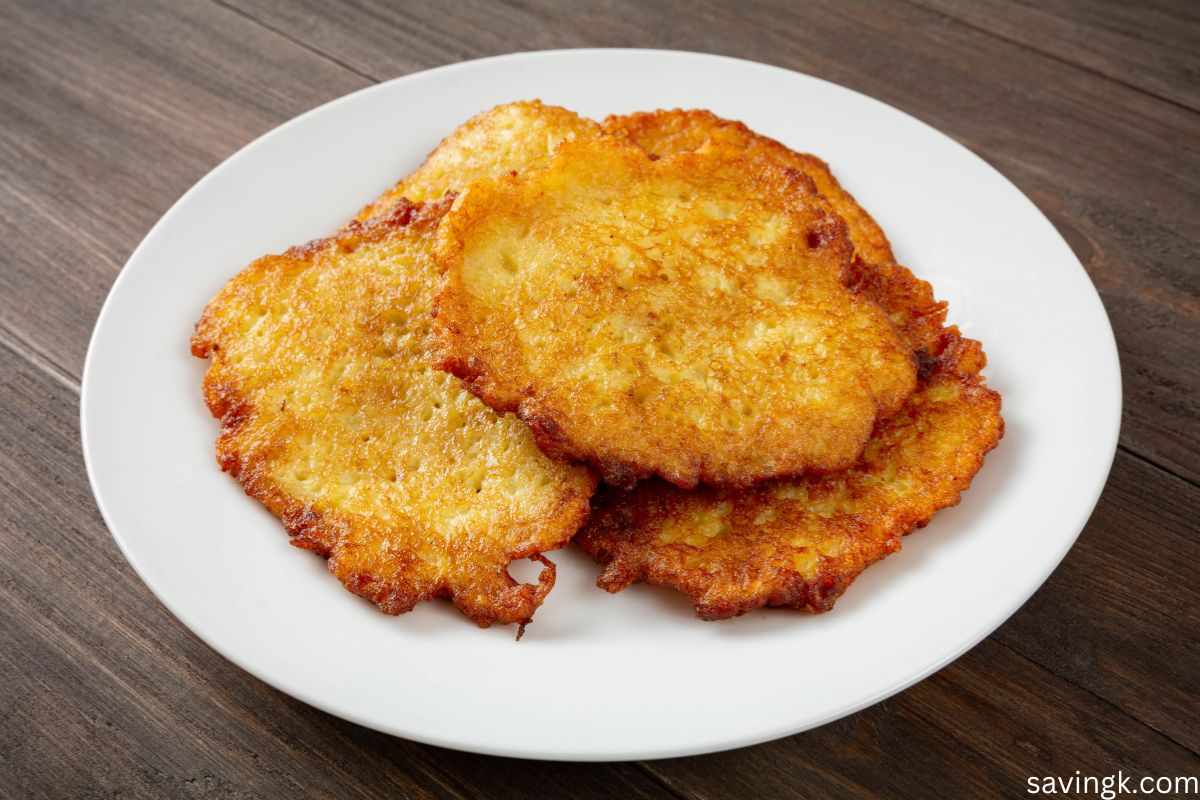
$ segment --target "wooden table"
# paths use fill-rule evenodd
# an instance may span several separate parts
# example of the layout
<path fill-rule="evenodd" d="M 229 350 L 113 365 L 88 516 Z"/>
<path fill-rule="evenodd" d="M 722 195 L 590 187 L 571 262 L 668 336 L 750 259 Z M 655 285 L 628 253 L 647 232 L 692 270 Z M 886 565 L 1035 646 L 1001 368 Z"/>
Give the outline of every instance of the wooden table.
<path fill-rule="evenodd" d="M 365 2 L 338 7 L 316 0 L 73 3 L 0 1 L 0 219 L 5 235 L 0 314 L 0 794 L 13 797 L 528 796 L 577 797 L 1024 796 L 1031 775 L 1200 775 L 1200 536 L 1200 262 L 1200 10 L 1186 2 L 960 2 L 665 3 L 615 2 L 416 3 L 401 9 Z M 329 716 L 275 691 L 224 661 L 162 608 L 119 554 L 92 501 L 80 455 L 77 408 L 81 367 L 94 318 L 121 265 L 152 224 L 186 188 L 246 142 L 306 109 L 369 84 L 449 62 L 518 50 L 577 46 L 638 46 L 718 52 L 794 68 L 873 95 L 938 127 L 996 165 L 1043 209 L 1084 262 L 1109 311 L 1121 351 L 1126 404 L 1120 446 L 1106 491 L 1076 547 L 1036 596 L 994 635 L 935 676 L 875 707 L 813 731 L 764 745 L 711 756 L 625 764 L 534 763 L 464 754 L 396 739 Z"/>

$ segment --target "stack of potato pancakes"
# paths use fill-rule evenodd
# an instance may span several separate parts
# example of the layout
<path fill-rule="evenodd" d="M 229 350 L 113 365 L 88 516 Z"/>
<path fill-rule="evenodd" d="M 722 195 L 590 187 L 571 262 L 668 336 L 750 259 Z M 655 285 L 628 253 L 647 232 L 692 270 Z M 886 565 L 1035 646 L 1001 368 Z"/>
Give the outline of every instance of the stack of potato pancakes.
<path fill-rule="evenodd" d="M 194 355 L 212 360 L 203 383 L 206 403 L 221 423 L 218 464 L 283 521 L 294 545 L 320 553 L 346 587 L 395 615 L 433 597 L 446 597 L 477 624 L 528 623 L 554 584 L 554 565 L 542 555 L 574 540 L 603 567 L 597 584 L 613 593 L 639 580 L 684 591 L 702 619 L 725 618 L 769 605 L 825 612 L 863 569 L 899 548 L 899 539 L 956 502 L 1003 433 L 999 395 L 984 384 L 982 346 L 944 323 L 946 311 L 928 285 L 896 262 L 885 234 L 820 161 L 705 111 L 661 111 L 608 118 L 601 124 L 537 101 L 499 106 L 461 125 L 419 167 L 332 236 L 251 263 L 209 303 L 191 341 Z M 517 582 L 506 571 L 511 561 L 528 558 L 543 565 L 536 584 Z"/>

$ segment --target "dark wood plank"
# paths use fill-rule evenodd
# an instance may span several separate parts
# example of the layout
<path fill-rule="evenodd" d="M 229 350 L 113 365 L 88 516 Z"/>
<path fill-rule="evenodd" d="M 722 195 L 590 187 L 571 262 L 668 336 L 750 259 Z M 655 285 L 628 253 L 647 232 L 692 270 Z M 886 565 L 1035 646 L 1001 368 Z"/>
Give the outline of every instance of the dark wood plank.
<path fill-rule="evenodd" d="M 368 731 L 289 700 L 220 659 L 167 615 L 123 561 L 90 505 L 78 451 L 74 393 L 7 349 L 0 349 L 0 441 L 0 590 L 9 623 L 0 628 L 0 678 L 8 689 L 0 733 L 0 793 L 23 797 L 50 786 L 53 795 L 84 794 L 85 789 L 142 796 L 263 796 L 304 791 L 317 796 L 487 796 L 503 786 L 518 794 L 663 796 L 631 766 L 526 764 L 437 750 Z M 798 786 L 823 796 L 889 796 L 936 776 L 937 788 L 963 796 L 1021 787 L 1026 775 L 1104 772 L 1118 766 L 1151 774 L 1189 774 L 1197 758 L 1090 692 L 1071 685 L 1007 647 L 989 641 L 934 678 L 882 705 L 822 729 L 766 745 L 716 756 L 651 763 L 655 774 L 685 796 L 786 796 Z M 1195 664 L 1184 643 L 1166 656 L 1181 658 L 1177 666 L 1120 664 L 1121 648 L 1111 645 L 1097 668 L 1115 675 L 1181 677 L 1195 693 Z M 1123 454 L 1116 475 L 1122 485 L 1173 480 Z M 1076 630 L 1054 641 L 1070 662 L 1095 653 L 1094 634 L 1080 636 Z M 1094 603 L 1096 615 L 1117 614 L 1124 597 L 1085 590 L 1086 596 L 1061 599 L 1064 604 Z M 1195 508 L 1197 490 L 1180 482 L 1167 487 L 1185 499 L 1158 498 L 1180 516 Z M 1032 604 L 1007 627 L 1035 629 L 1059 609 Z M 1119 526 L 1124 497 L 1110 501 L 1119 518 L 1110 523 L 1104 510 L 1093 524 Z M 1133 646 L 1153 644 L 1154 627 L 1126 639 Z M 1154 685 L 1146 689 L 1150 703 L 1173 696 Z M 1038 648 L 1018 629 L 1014 646 Z M 1071 554 L 1067 563 L 1089 555 L 1090 549 Z M 1120 584 L 1119 568 L 1107 580 Z"/>
<path fill-rule="evenodd" d="M 1125 83 L 1193 110 L 1200 110 L 1200 16 L 1195 5 L 1185 2 L 1078 2 L 1055 0 L 1034 2 L 1005 0 L 913 0 L 953 18 L 1047 54 L 1085 67 L 1110 79 Z"/>
<path fill-rule="evenodd" d="M 1200 727 L 1194 711 L 1200 704 L 1200 589 L 1194 574 L 1200 555 L 1194 521 L 1200 514 L 1200 490 L 1127 453 L 1119 453 L 1109 486 L 1081 539 L 1046 585 L 990 639 L 935 676 L 877 707 L 815 731 L 730 754 L 651 763 L 647 766 L 671 786 L 685 792 L 784 797 L 797 780 L 831 782 L 833 795 L 876 797 L 911 796 L 915 787 L 926 786 L 939 796 L 962 797 L 1024 794 L 1026 778 L 1033 775 L 1109 774 L 1119 768 L 1141 775 L 1171 774 L 1158 760 L 1168 758 L 1182 774 L 1194 774 L 1200 766 Z"/>
<path fill-rule="evenodd" d="M 1200 116 L 1090 71 L 1016 45 L 922 7 L 886 2 L 846 3 L 827 0 L 800 5 L 766 2 L 689 4 L 685 13 L 672 4 L 621 2 L 569 7 L 547 0 L 503 4 L 426 2 L 401 6 L 369 2 L 335 9 L 317 0 L 228 0 L 250 15 L 380 80 L 450 61 L 524 49 L 581 46 L 648 46 L 711 51 L 774 63 L 826 78 L 879 98 L 939 127 L 995 164 L 1040 206 L 1073 246 L 1099 288 L 1113 322 L 1121 349 L 1126 398 L 1122 443 L 1193 482 L 1200 481 L 1200 397 L 1186 389 L 1200 383 L 1200 273 L 1190 267 L 1200 232 L 1200 217 L 1191 211 L 1200 205 L 1200 151 L 1184 144 L 1200 140 Z"/>
<path fill-rule="evenodd" d="M 1198 607 L 1195 577 L 1200 428 L 1198 421 L 1200 278 L 1189 266 L 1199 239 L 1197 168 L 1195 98 L 1194 14 L 1171 27 L 1160 8 L 1134 12 L 1061 3 L 998 20 L 992 7 L 819 2 L 799 8 L 773 3 L 559 5 L 547 2 L 327 6 L 274 0 L 236 0 L 237 10 L 206 3 L 33 4 L 0 0 L 0 208 L 0 225 L 16 246 L 4 261 L 0 313 L 0 715 L 0 796 L 611 796 L 741 796 L 1023 795 L 1027 776 L 1075 773 L 1197 774 Z M 723 52 L 800 69 L 867 92 L 939 126 L 994 162 L 1042 207 L 1070 241 L 1102 291 L 1122 347 L 1126 385 L 1125 446 L 1183 476 L 1184 481 L 1120 452 L 1107 493 L 1077 547 L 1040 593 L 995 636 L 935 677 L 872 709 L 807 734 L 733 753 L 652 763 L 646 767 L 512 762 L 429 748 L 369 731 L 286 698 L 223 661 L 170 617 L 125 565 L 93 508 L 77 450 L 76 383 L 91 322 L 116 269 L 160 213 L 197 178 L 249 139 L 301 111 L 371 81 L 460 59 L 511 51 L 577 45 L 642 45 Z M 1046 30 L 1014 31 L 1012 19 L 1044 25 Z"/>
<path fill-rule="evenodd" d="M 120 266 L 158 217 L 199 178 L 251 139 L 311 107 L 366 85 L 366 80 L 247 20 L 234 11 L 206 2 L 175 3 L 119 2 L 6 2 L 0 2 L 0 152 L 0 228 L 6 240 L 23 243 L 5 254 L 5 291 L 0 294 L 0 327 L 78 378 L 94 318 Z"/>
<path fill-rule="evenodd" d="M 653 44 L 720 51 L 782 63 L 870 92 L 938 125 L 995 161 L 1050 215 L 1083 259 L 1103 292 L 1122 347 L 1127 397 L 1123 443 L 1194 482 L 1200 475 L 1200 406 L 1188 387 L 1198 382 L 1200 293 L 1195 271 L 1186 268 L 1200 225 L 1187 211 L 1198 200 L 1196 151 L 1174 145 L 1200 135 L 1198 117 L 1044 56 L 1028 52 L 928 11 L 906 6 L 827 6 L 806 14 L 765 6 L 703 6 L 680 16 L 667 7 L 621 12 L 502 5 L 486 13 L 466 4 L 448 11 L 355 7 L 332 12 L 322 4 L 250 5 L 261 0 L 241 0 L 245 12 L 369 74 L 384 77 L 454 59 L 503 52 L 534 29 L 538 47 L 596 44 Z M 13 254 L 11 291 L 0 303 L 0 324 L 29 347 L 77 375 L 91 321 L 117 266 L 160 212 L 198 176 L 252 136 L 313 104 L 361 86 L 366 81 L 222 7 L 102 4 L 85 6 L 5 6 L 5 29 L 12 45 L 0 49 L 0 107 L 6 119 L 0 175 L 12 190 L 0 197 L 0 223 L 30 244 Z M 194 36 L 162 36 L 164 30 L 195 30 Z M 54 40 L 70 59 L 39 45 Z M 154 180 L 146 180 L 146 164 L 154 164 Z"/>
<path fill-rule="evenodd" d="M 1200 518 L 1200 490 L 1140 460 L 1119 452 L 1107 488 L 1089 524 L 1067 558 L 1029 603 L 992 637 L 1105 699 L 1195 752 L 1200 753 L 1200 634 L 1200 586 L 1195 565 L 1200 564 L 1200 544 L 1196 520 Z"/>
<path fill-rule="evenodd" d="M 477 797 L 493 795 L 500 787 L 522 796 L 664 798 L 672 795 L 634 765 L 528 763 L 451 752 L 368 731 L 287 698 L 220 658 L 170 616 L 124 561 L 93 507 L 78 447 L 77 396 L 8 348 L 0 346 L 0 593 L 0 686 L 0 797 L 280 797 Z"/>
<path fill-rule="evenodd" d="M 1194 775 L 1200 767 L 1198 756 L 1121 714 L 1086 691 L 1067 684 L 1002 645 L 990 639 L 936 675 L 882 704 L 814 731 L 751 748 L 702 757 L 649 762 L 649 768 L 675 790 L 706 797 L 794 798 L 803 796 L 858 798 L 930 797 L 951 798 L 1026 797 L 1028 777 L 1115 774 L 1118 768 L 1135 775 Z"/>

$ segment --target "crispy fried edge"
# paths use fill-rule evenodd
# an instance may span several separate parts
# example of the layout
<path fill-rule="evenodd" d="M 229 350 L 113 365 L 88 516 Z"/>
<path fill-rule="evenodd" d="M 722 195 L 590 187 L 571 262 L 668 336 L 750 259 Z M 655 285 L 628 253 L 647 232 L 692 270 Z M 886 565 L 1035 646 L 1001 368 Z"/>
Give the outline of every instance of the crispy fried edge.
<path fill-rule="evenodd" d="M 282 522 L 293 546 L 312 551 L 329 561 L 338 545 L 345 518 L 340 514 L 320 512 L 312 502 L 301 502 L 275 485 L 264 463 L 243 457 L 235 443 L 240 428 L 254 412 L 253 404 L 242 398 L 236 386 L 216 380 L 213 367 L 221 349 L 212 336 L 213 302 L 206 307 L 191 339 L 191 353 L 198 358 L 213 359 L 202 383 L 205 401 L 213 417 L 220 421 L 221 429 L 216 446 L 218 466 L 238 481 L 247 495 L 259 501 Z M 448 599 L 481 628 L 496 622 L 518 625 L 518 640 L 555 583 L 556 566 L 542 555 L 543 549 L 531 546 L 518 552 L 508 563 L 527 558 L 542 564 L 536 584 L 519 584 L 509 576 L 510 588 L 517 590 L 505 598 L 492 597 L 495 613 L 490 616 L 467 604 L 446 585 L 418 594 L 407 594 L 354 573 L 339 579 L 348 590 L 372 602 L 385 614 L 396 615 L 412 610 L 418 603 L 439 597 Z M 319 239 L 288 249 L 283 257 L 309 261 L 318 254 L 351 241 L 378 241 L 394 230 L 412 227 L 431 235 L 454 199 L 450 196 L 435 204 L 413 204 L 402 198 L 387 215 L 364 223 L 353 221 L 335 236 Z M 582 493 L 572 489 L 566 492 L 548 519 L 565 521 L 560 547 L 565 546 L 588 517 L 590 491 Z M 598 479 L 589 471 L 590 487 L 593 492 Z M 257 261 L 247 269 L 256 269 Z"/>
<path fill-rule="evenodd" d="M 532 430 L 541 449 L 553 456 L 586 461 L 598 470 L 606 483 L 627 488 L 644 479 L 657 475 L 682 488 L 692 488 L 701 483 L 726 488 L 743 488 L 765 480 L 793 477 L 809 473 L 834 472 L 849 468 L 860 459 L 863 448 L 847 459 L 811 465 L 802 470 L 765 476 L 730 476 L 708 470 L 706 458 L 696 458 L 694 469 L 687 473 L 661 471 L 575 443 L 563 430 L 560 422 L 550 410 L 532 405 L 528 394 L 510 383 L 501 383 L 489 368 L 489 360 L 476 354 L 470 331 L 477 327 L 464 298 L 469 294 L 455 265 L 461 262 L 464 236 L 460 233 L 470 210 L 457 205 L 439 229 L 437 256 L 443 275 L 443 285 L 434 302 L 434 327 L 438 342 L 437 366 L 463 380 L 464 386 L 496 411 L 516 413 Z M 738 150 L 717 144 L 716 148 L 766 174 L 776 174 L 792 193 L 817 198 L 823 218 L 821 245 L 836 248 L 835 257 L 842 262 L 842 282 L 846 284 L 851 270 L 852 249 L 844 220 L 816 193 L 816 183 L 805 173 L 792 167 L 744 158 Z M 516 174 L 473 183 L 468 195 L 490 197 L 505 190 L 521 186 L 525 178 Z M 605 137 L 620 144 L 627 158 L 639 158 L 646 151 L 619 137 Z M 904 405 L 901 401 L 888 410 L 876 404 L 876 423 L 894 414 Z M 673 155 L 677 158 L 691 158 L 691 151 Z M 459 200 L 472 202 L 467 195 Z"/>
<path fill-rule="evenodd" d="M 935 299 L 931 285 L 897 262 L 888 238 L 876 221 L 839 182 L 825 161 L 813 155 L 794 151 L 776 140 L 757 133 L 741 122 L 722 118 L 707 110 L 674 109 L 609 116 L 601 124 L 605 132 L 626 137 L 635 142 L 649 138 L 673 140 L 675 146 L 687 144 L 697 148 L 709 141 L 745 149 L 749 156 L 805 172 L 836 214 L 845 219 L 855 253 L 846 281 L 851 288 L 870 297 L 894 317 L 893 321 L 913 346 L 918 358 L 924 358 L 935 348 L 946 317 L 946 304 Z"/>
<path fill-rule="evenodd" d="M 446 149 L 457 147 L 457 139 L 467 132 L 486 127 L 492 123 L 492 115 L 502 108 L 517 106 L 561 119 L 569 117 L 595 126 L 598 135 L 600 131 L 599 124 L 563 107 L 544 103 L 538 99 L 500 104 L 476 115 L 447 135 L 427 156 L 418 168 L 400 180 L 376 199 L 363 207 L 355 216 L 353 222 L 366 222 L 385 215 L 399 201 L 407 198 L 405 194 L 415 179 L 421 175 L 434 158 Z M 462 191 L 467 186 L 456 186 L 447 190 L 447 194 Z M 437 202 L 440 198 L 424 198 L 425 202 Z"/>
<path fill-rule="evenodd" d="M 679 137 L 699 147 L 710 141 L 745 147 L 754 156 L 779 165 L 803 170 L 839 216 L 848 220 L 847 229 L 860 232 L 847 282 L 853 289 L 871 298 L 890 314 L 903 318 L 898 327 L 913 349 L 922 386 L 939 375 L 952 374 L 967 385 L 968 392 L 997 402 L 998 428 L 993 438 L 979 449 L 974 468 L 964 477 L 958 477 L 948 501 L 933 505 L 927 514 L 905 522 L 899 536 L 893 536 L 894 547 L 861 565 L 847 581 L 841 573 L 826 571 L 815 587 L 801 580 L 802 588 L 761 603 L 706 605 L 666 576 L 650 577 L 644 564 L 639 568 L 613 560 L 615 556 L 587 524 L 576 537 L 582 548 L 606 567 L 596 584 L 614 593 L 638 581 L 675 588 L 689 595 L 700 619 L 719 619 L 740 615 L 765 605 L 804 608 L 814 612 L 827 611 L 859 574 L 874 562 L 899 549 L 899 537 L 926 525 L 939 510 L 956 505 L 986 457 L 1004 435 L 1004 420 L 999 415 L 1000 394 L 986 386 L 980 373 L 986 365 L 986 356 L 979 342 L 962 336 L 957 327 L 944 325 L 948 305 L 934 299 L 932 286 L 895 261 L 890 243 L 879 225 L 834 176 L 825 161 L 809 154 L 798 153 L 774 140 L 756 133 L 741 122 L 721 118 L 707 110 L 675 110 L 608 116 L 601 125 L 607 134 L 624 136 L 634 141 L 649 135 Z M 593 500 L 593 508 L 601 507 L 611 491 L 603 489 Z M 716 131 L 719 136 L 705 135 L 697 140 L 696 129 Z"/>
<path fill-rule="evenodd" d="M 698 618 L 709 621 L 739 616 L 762 607 L 784 607 L 822 613 L 832 609 L 835 602 L 868 567 L 900 549 L 900 538 L 928 524 L 940 510 L 958 505 L 989 452 L 997 446 L 1004 433 L 1004 419 L 999 415 L 1001 395 L 986 386 L 977 370 L 981 353 L 978 342 L 963 338 L 955 329 L 947 328 L 939 338 L 936 354 L 926 362 L 923 384 L 942 376 L 960 381 L 970 402 L 995 404 L 996 426 L 989 434 L 987 430 L 976 431 L 971 440 L 977 443 L 971 465 L 954 475 L 951 485 L 942 490 L 938 499 L 920 513 L 914 513 L 910 504 L 903 507 L 905 515 L 893 523 L 887 541 L 873 553 L 858 553 L 849 567 L 844 560 L 822 560 L 816 581 L 792 572 L 764 593 L 729 595 L 718 601 L 704 599 L 714 584 L 691 579 L 694 571 L 657 567 L 653 562 L 653 545 L 630 547 L 633 555 L 614 542 L 637 528 L 630 516 L 617 513 L 594 513 L 591 521 L 580 530 L 575 539 L 583 551 L 604 566 L 596 585 L 614 594 L 637 582 L 672 588 L 688 596 Z M 593 499 L 593 512 L 606 507 L 614 492 L 604 487 Z M 643 485 L 631 491 L 654 491 L 657 487 Z"/>
<path fill-rule="evenodd" d="M 636 142 L 648 138 L 669 138 L 694 145 L 685 149 L 699 149 L 707 140 L 716 144 L 743 148 L 752 157 L 767 160 L 782 166 L 803 171 L 813 179 L 820 194 L 830 201 L 847 222 L 856 248 L 864 258 L 874 261 L 894 260 L 889 241 L 877 222 L 860 206 L 833 175 L 825 161 L 813 155 L 792 150 L 778 141 L 757 133 L 741 122 L 720 117 L 708 110 L 698 109 L 660 110 L 608 116 L 601 122 L 601 128 L 611 135 L 619 135 Z"/>

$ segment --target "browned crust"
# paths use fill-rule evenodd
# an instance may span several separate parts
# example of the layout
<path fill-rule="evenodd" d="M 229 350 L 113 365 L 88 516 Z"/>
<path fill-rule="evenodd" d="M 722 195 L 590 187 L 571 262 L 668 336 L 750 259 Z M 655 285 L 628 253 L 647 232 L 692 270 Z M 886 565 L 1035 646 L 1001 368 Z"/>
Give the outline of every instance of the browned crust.
<path fill-rule="evenodd" d="M 676 109 L 608 116 L 601 125 L 605 132 L 626 137 L 656 156 L 698 149 L 710 143 L 742 149 L 750 158 L 802 171 L 811 178 L 818 192 L 845 222 L 854 250 L 854 258 L 847 276 L 848 283 L 883 307 L 916 350 L 932 347 L 940 332 L 946 316 L 946 305 L 935 300 L 931 286 L 896 261 L 888 238 L 875 220 L 838 181 L 825 161 L 813 155 L 794 151 L 777 141 L 756 133 L 741 122 L 721 118 L 709 111 Z"/>
<path fill-rule="evenodd" d="M 584 474 L 582 481 L 564 482 L 556 508 L 537 525 L 526 530 L 521 540 L 490 564 L 480 562 L 469 581 L 457 573 L 434 581 L 406 575 L 418 560 L 412 552 L 390 552 L 386 562 L 390 575 L 355 566 L 355 551 L 369 539 L 394 533 L 403 538 L 405 531 L 381 525 L 378 520 L 326 510 L 296 497 L 278 484 L 270 473 L 272 447 L 252 446 L 243 440 L 256 416 L 274 411 L 253 406 L 235 370 L 224 362 L 224 343 L 231 334 L 218 319 L 218 308 L 239 301 L 243 288 L 265 280 L 282 265 L 310 265 L 323 256 L 352 250 L 402 231 L 419 236 L 431 236 L 451 203 L 452 197 L 435 204 L 419 205 L 400 199 L 387 215 L 367 222 L 350 222 L 339 234 L 294 247 L 282 255 L 258 260 L 232 280 L 205 310 L 190 341 L 193 355 L 212 360 L 203 382 L 204 397 L 211 414 L 222 423 L 215 450 L 220 467 L 238 481 L 249 496 L 257 500 L 282 521 L 293 545 L 316 553 L 328 561 L 330 569 L 350 591 L 373 602 L 384 613 L 395 615 L 410 611 L 417 603 L 434 598 L 447 598 L 482 628 L 496 622 L 519 624 L 519 635 L 553 586 L 556 568 L 541 553 L 563 546 L 588 516 L 588 501 L 596 485 L 596 476 Z M 507 565 L 525 557 L 543 565 L 536 584 L 520 584 L 507 573 Z M 465 551 L 448 554 L 455 558 L 470 559 L 477 554 Z"/>
<path fill-rule="evenodd" d="M 802 171 L 813 180 L 818 191 L 831 203 L 846 222 L 856 249 L 861 257 L 870 261 L 889 261 L 894 259 L 887 237 L 875 221 L 838 182 L 824 161 L 814 155 L 793 151 L 774 139 L 755 133 L 742 122 L 721 118 L 707 110 L 673 109 L 609 116 L 600 124 L 606 133 L 630 139 L 657 157 L 698 149 L 709 143 L 741 149 L 751 158 Z"/>
<path fill-rule="evenodd" d="M 955 505 L 1003 434 L 999 396 L 970 371 L 977 354 L 977 344 L 948 330 L 941 341 L 942 352 L 928 362 L 923 384 L 904 411 L 881 425 L 876 439 L 889 443 L 897 431 L 941 418 L 920 408 L 929 396 L 947 386 L 961 393 L 948 417 L 955 426 L 953 453 L 937 450 L 936 460 L 906 467 L 921 483 L 905 495 L 872 497 L 872 484 L 887 461 L 872 462 L 870 454 L 864 463 L 838 475 L 805 477 L 794 482 L 772 482 L 737 491 L 701 487 L 689 493 L 659 481 L 645 482 L 628 491 L 605 487 L 593 498 L 593 515 L 575 539 L 603 568 L 596 585 L 615 593 L 638 581 L 674 588 L 689 596 L 699 619 L 712 620 L 734 617 L 764 606 L 800 609 L 818 613 L 830 610 L 836 600 L 868 566 L 900 549 L 900 538 L 927 524 L 940 509 Z M 663 541 L 662 536 L 674 526 L 692 524 L 695 514 L 730 504 L 727 538 L 709 542 Z M 792 509 L 774 493 L 781 487 L 799 487 L 811 503 L 845 503 L 847 512 L 820 521 Z M 806 551 L 788 543 L 790 538 L 816 524 L 821 532 L 810 537 L 809 549 L 835 544 L 840 550 L 832 555 L 816 554 L 813 569 L 798 569 L 793 560 Z M 765 513 L 776 513 L 785 520 L 773 527 L 754 524 Z"/>
<path fill-rule="evenodd" d="M 425 204 L 413 203 L 403 198 L 392 204 L 386 215 L 367 221 L 352 220 L 333 236 L 319 238 L 290 248 L 279 256 L 268 256 L 254 262 L 231 280 L 217 297 L 207 305 L 195 326 L 190 342 L 191 354 L 199 358 L 208 359 L 220 351 L 221 330 L 215 319 L 216 304 L 239 283 L 247 283 L 271 269 L 277 260 L 290 260 L 300 262 L 312 262 L 320 254 L 338 249 L 349 251 L 364 243 L 380 240 L 393 231 L 409 228 L 431 236 L 455 199 L 451 196 L 437 203 Z M 223 415 L 209 406 L 219 420 Z"/>
<path fill-rule="evenodd" d="M 546 146 L 545 138 L 598 135 L 599 125 L 562 107 L 545 104 L 536 99 L 503 104 L 477 115 L 458 127 L 440 143 L 414 172 L 404 177 L 375 200 L 363 207 L 355 217 L 355 221 L 364 222 L 388 214 L 393 205 L 402 199 L 424 202 L 435 202 L 451 192 L 461 191 L 474 180 L 536 168 L 553 150 Z M 536 132 L 541 141 L 534 141 L 535 137 L 527 137 L 523 148 L 508 150 L 498 146 L 504 132 L 495 130 L 510 114 L 517 115 L 536 127 Z"/>
<path fill-rule="evenodd" d="M 605 567 L 596 583 L 612 593 L 639 581 L 675 588 L 689 596 L 699 618 L 711 620 L 736 616 L 767 605 L 826 612 L 865 568 L 899 549 L 901 537 L 928 523 L 938 510 L 957 504 L 989 452 L 1004 434 L 999 395 L 986 386 L 980 373 L 987 361 L 979 342 L 963 337 L 955 326 L 944 326 L 946 305 L 935 300 L 930 285 L 896 262 L 881 228 L 839 185 L 822 160 L 793 152 L 735 122 L 723 120 L 705 111 L 668 111 L 611 117 L 604 122 L 605 131 L 627 135 L 656 156 L 700 147 L 711 141 L 736 144 L 771 161 L 805 169 L 839 215 L 848 220 L 856 251 L 849 277 L 850 284 L 885 308 L 912 348 L 918 364 L 919 389 L 899 415 L 881 423 L 862 463 L 840 474 L 764 484 L 737 491 L 703 488 L 688 493 L 655 480 L 626 491 L 604 487 L 593 499 L 593 516 L 576 538 L 582 548 Z M 872 482 L 896 461 L 888 447 L 910 434 L 927 446 L 911 458 L 898 460 L 917 483 L 900 495 L 869 504 Z M 696 514 L 724 508 L 729 503 L 728 529 L 711 542 L 695 538 L 690 542 L 670 539 L 671 524 L 687 526 Z M 806 570 L 796 567 L 797 547 L 787 544 L 795 535 L 817 531 L 810 537 L 838 552 L 833 555 L 817 554 Z M 842 512 L 820 522 L 778 498 L 780 489 L 794 490 L 819 509 L 833 504 Z M 957 394 L 943 414 L 922 403 L 948 387 Z M 775 515 L 793 514 L 773 529 Z M 765 530 L 755 521 L 771 517 Z M 928 425 L 945 426 L 928 434 Z"/>
<path fill-rule="evenodd" d="M 902 388 L 888 386 L 854 436 L 840 431 L 830 438 L 834 452 L 762 468 L 751 457 L 766 450 L 782 450 L 784 445 L 761 442 L 751 447 L 746 440 L 698 443 L 695 433 L 652 419 L 642 419 L 636 434 L 608 424 L 604 436 L 590 435 L 589 422 L 547 391 L 543 380 L 515 355 L 521 351 L 508 332 L 476 319 L 474 294 L 463 279 L 464 250 L 469 229 L 490 217 L 489 209 L 503 207 L 531 181 L 547 175 L 548 170 L 524 179 L 515 175 L 474 184 L 447 217 L 439 232 L 438 258 L 445 279 L 434 305 L 435 328 L 439 341 L 438 366 L 459 377 L 468 389 L 497 411 L 514 412 L 529 425 L 543 451 L 556 456 L 586 461 L 598 470 L 606 483 L 627 487 L 654 474 L 684 488 L 703 484 L 727 487 L 744 487 L 765 479 L 842 470 L 858 462 L 874 422 L 895 413 L 913 388 L 913 371 Z M 797 206 L 795 216 L 813 216 L 805 242 L 809 249 L 825 251 L 833 264 L 833 283 L 841 292 L 854 272 L 845 222 L 814 194 L 815 180 L 796 168 L 745 158 L 738 150 L 708 147 L 704 153 L 683 152 L 672 154 L 670 159 L 649 161 L 637 149 L 619 144 L 623 157 L 639 170 L 684 167 L 700 158 L 724 158 L 736 163 L 740 175 L 752 175 L 763 186 L 758 197 L 780 197 Z M 595 143 L 577 143 L 561 147 L 556 165 Z M 871 305 L 859 302 L 853 287 L 845 297 L 862 309 Z M 892 336 L 892 327 L 880 318 L 879 325 Z M 889 343 L 875 342 L 879 352 L 888 351 Z M 790 435 L 793 441 L 809 434 L 804 431 Z"/>

